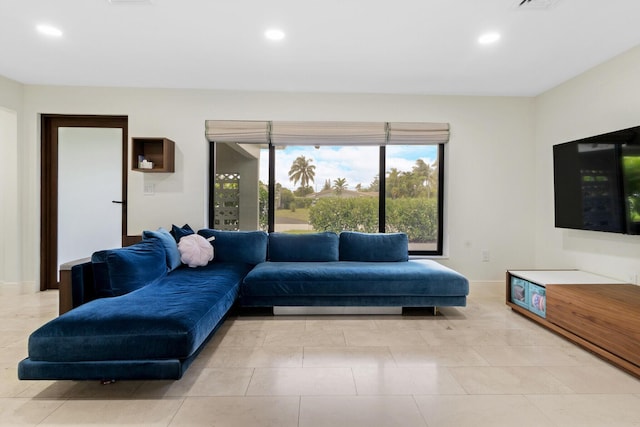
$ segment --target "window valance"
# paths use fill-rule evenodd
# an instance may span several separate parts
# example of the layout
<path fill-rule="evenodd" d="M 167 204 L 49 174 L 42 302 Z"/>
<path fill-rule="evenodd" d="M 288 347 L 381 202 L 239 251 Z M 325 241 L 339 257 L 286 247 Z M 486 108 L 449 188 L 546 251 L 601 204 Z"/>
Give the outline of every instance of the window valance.
<path fill-rule="evenodd" d="M 449 137 L 449 123 L 433 123 L 411 122 L 389 122 L 387 125 L 388 138 L 386 143 L 391 145 L 432 144 L 448 143 Z"/>
<path fill-rule="evenodd" d="M 270 142 L 276 146 L 295 145 L 388 145 L 411 145 L 439 144 L 449 142 L 449 123 L 404 122 L 349 122 L 327 121 L 259 121 L 207 120 L 205 124 L 205 135 L 210 142 L 227 142 L 265 144 Z"/>
<path fill-rule="evenodd" d="M 207 120 L 205 123 L 205 135 L 208 141 L 214 142 L 228 142 L 243 143 L 266 144 L 270 141 L 270 121 L 252 121 L 230 120 Z"/>
<path fill-rule="evenodd" d="M 385 123 L 365 122 L 314 122 L 308 121 L 296 122 L 292 121 L 280 122 L 272 122 L 272 128 L 271 141 L 275 145 L 384 145 L 386 141 L 386 134 Z"/>

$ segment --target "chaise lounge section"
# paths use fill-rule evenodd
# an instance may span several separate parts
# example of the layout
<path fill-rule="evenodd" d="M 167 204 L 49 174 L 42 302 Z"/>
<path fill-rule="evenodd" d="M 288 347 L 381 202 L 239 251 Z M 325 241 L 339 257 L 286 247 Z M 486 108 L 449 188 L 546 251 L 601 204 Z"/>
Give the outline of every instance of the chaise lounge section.
<path fill-rule="evenodd" d="M 84 287 L 83 295 L 95 294 L 99 296 L 52 320 L 31 334 L 28 345 L 29 357 L 19 363 L 18 374 L 20 379 L 52 380 L 179 379 L 209 339 L 220 326 L 237 299 L 240 283 L 254 265 L 266 259 L 267 234 L 262 232 L 237 232 L 232 239 L 221 239 L 217 244 L 222 255 L 206 266 L 195 268 L 180 266 L 168 272 L 167 259 L 161 239 L 151 238 L 126 248 L 96 252 L 92 257 L 91 270 L 85 264 L 77 269 L 92 272 L 94 291 L 87 291 L 89 279 L 72 285 Z"/>

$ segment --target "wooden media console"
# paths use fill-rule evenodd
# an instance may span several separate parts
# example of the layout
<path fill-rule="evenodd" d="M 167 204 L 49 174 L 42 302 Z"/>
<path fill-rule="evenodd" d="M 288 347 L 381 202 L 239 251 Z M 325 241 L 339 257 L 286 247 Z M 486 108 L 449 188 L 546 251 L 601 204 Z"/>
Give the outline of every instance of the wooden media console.
<path fill-rule="evenodd" d="M 509 270 L 506 276 L 506 302 L 512 309 L 632 374 L 640 379 L 640 286 L 630 284 L 597 275 L 576 270 Z"/>

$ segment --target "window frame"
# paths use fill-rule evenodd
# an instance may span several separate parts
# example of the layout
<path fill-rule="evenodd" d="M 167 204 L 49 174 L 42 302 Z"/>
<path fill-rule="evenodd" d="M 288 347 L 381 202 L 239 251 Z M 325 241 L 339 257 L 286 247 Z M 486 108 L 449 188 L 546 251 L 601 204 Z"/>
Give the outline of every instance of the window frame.
<path fill-rule="evenodd" d="M 436 250 L 409 250 L 409 255 L 420 256 L 443 256 L 444 222 L 445 148 L 445 143 L 433 144 L 438 146 L 438 194 L 437 198 L 438 210 L 438 221 Z M 379 195 L 378 230 L 381 234 L 386 232 L 386 146 L 382 145 L 379 149 Z M 269 160 L 268 205 L 268 232 L 273 232 L 275 228 L 275 157 L 275 145 L 269 142 L 268 149 Z M 208 210 L 209 214 L 208 224 L 211 229 L 215 223 L 215 210 L 214 206 L 215 194 L 216 156 L 216 142 L 210 141 L 209 192 Z"/>

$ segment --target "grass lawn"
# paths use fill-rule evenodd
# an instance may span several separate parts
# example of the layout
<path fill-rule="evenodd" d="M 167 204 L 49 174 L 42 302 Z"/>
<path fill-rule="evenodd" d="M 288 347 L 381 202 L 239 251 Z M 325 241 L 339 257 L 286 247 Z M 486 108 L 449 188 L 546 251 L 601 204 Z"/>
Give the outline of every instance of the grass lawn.
<path fill-rule="evenodd" d="M 289 209 L 280 209 L 276 210 L 275 218 L 277 223 L 302 223 L 307 224 L 309 216 L 309 208 L 296 208 L 295 212 L 293 212 Z"/>
<path fill-rule="evenodd" d="M 302 234 L 314 232 L 308 224 L 309 210 L 308 208 L 297 208 L 295 212 L 293 212 L 289 209 L 280 209 L 276 211 L 275 221 L 276 223 L 276 230 L 278 230 L 294 234 Z"/>

